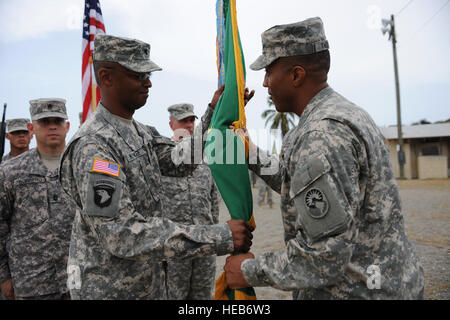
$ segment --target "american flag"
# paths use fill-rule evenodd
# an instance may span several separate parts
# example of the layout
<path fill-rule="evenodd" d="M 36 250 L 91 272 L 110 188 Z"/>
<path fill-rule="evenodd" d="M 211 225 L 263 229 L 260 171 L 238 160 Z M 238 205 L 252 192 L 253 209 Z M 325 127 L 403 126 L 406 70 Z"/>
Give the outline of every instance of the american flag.
<path fill-rule="evenodd" d="M 96 108 L 100 100 L 100 91 L 95 81 L 95 76 L 93 75 L 92 60 L 92 54 L 94 47 L 94 38 L 96 34 L 104 34 L 105 30 L 100 4 L 98 0 L 85 0 L 85 6 L 83 22 L 82 45 L 82 97 L 83 105 L 82 122 L 84 122 L 87 118 Z"/>
<path fill-rule="evenodd" d="M 107 161 L 95 158 L 93 167 L 92 171 L 97 172 L 109 174 L 118 177 L 119 175 L 120 165 Z"/>

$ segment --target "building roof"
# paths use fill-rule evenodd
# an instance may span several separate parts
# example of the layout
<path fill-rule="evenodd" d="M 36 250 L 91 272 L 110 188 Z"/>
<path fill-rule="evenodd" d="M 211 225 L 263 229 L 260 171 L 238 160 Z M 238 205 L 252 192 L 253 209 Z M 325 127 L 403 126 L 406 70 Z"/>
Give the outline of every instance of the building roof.
<path fill-rule="evenodd" d="M 408 126 L 402 126 L 402 133 L 403 139 L 425 138 L 440 137 L 450 137 L 450 123 L 442 123 L 438 124 L 431 124 Z M 384 137 L 389 140 L 392 139 L 398 139 L 397 132 L 397 126 L 390 127 L 379 127 Z"/>

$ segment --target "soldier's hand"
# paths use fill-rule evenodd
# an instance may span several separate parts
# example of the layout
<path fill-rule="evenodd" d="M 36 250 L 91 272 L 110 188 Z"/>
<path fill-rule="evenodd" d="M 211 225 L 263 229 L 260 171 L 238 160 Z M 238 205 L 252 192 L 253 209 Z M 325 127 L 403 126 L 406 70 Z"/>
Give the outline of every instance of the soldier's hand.
<path fill-rule="evenodd" d="M 226 281 L 229 288 L 234 289 L 245 288 L 251 286 L 247 282 L 241 270 L 241 265 L 244 260 L 249 259 L 253 259 L 254 255 L 250 252 L 244 254 L 240 254 L 232 256 L 227 257 L 225 266 L 224 267 Z"/>
<path fill-rule="evenodd" d="M 247 128 L 242 128 L 236 129 L 235 126 L 231 125 L 230 124 L 229 129 L 234 131 L 236 135 L 237 135 L 246 140 L 252 153 L 256 151 L 256 146 L 252 141 L 248 132 Z"/>
<path fill-rule="evenodd" d="M 2 295 L 6 298 L 11 299 L 15 299 L 14 289 L 13 286 L 12 279 L 9 279 L 1 283 L 1 289 Z"/>
<path fill-rule="evenodd" d="M 221 84 L 223 85 L 218 89 L 216 90 L 212 99 L 209 105 L 212 109 L 215 109 L 215 107 L 219 100 L 224 90 L 225 86 L 225 84 Z"/>
<path fill-rule="evenodd" d="M 237 251 L 248 252 L 252 244 L 251 240 L 253 237 L 252 233 L 251 233 L 254 229 L 250 224 L 243 220 L 229 220 L 227 222 L 232 232 L 233 239 L 234 243 L 234 250 Z"/>
<path fill-rule="evenodd" d="M 254 96 L 255 90 L 252 90 L 249 94 L 249 90 L 246 86 L 244 94 L 244 105 L 246 105 L 252 98 Z"/>

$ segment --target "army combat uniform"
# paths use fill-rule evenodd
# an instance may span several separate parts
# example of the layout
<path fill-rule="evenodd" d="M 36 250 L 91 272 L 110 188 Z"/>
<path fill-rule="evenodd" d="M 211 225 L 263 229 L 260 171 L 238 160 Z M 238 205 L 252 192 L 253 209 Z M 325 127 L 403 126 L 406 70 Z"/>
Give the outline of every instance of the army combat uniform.
<path fill-rule="evenodd" d="M 49 171 L 42 161 L 38 149 L 34 148 L 5 163 L 0 166 L 0 282 L 12 278 L 16 298 L 31 298 L 42 299 L 46 297 L 57 297 L 69 292 L 66 285 L 67 278 L 66 269 L 72 223 L 75 213 L 75 206 L 71 199 L 64 193 L 58 180 L 58 170 Z M 30 110 L 35 107 L 32 111 L 32 119 L 35 114 L 46 115 L 41 104 L 31 105 Z"/>
<path fill-rule="evenodd" d="M 399 192 L 389 159 L 389 153 L 380 131 L 367 113 L 337 93 L 329 86 L 316 94 L 303 111 L 298 126 L 292 129 L 284 138 L 278 174 L 260 175 L 272 188 L 281 194 L 281 208 L 285 234 L 286 249 L 280 251 L 262 254 L 253 259 L 244 260 L 240 268 L 251 286 L 272 286 L 279 289 L 293 291 L 293 299 L 418 299 L 423 297 L 424 279 L 423 270 L 415 252 L 405 232 Z M 270 48 L 270 39 L 276 38 L 282 44 L 284 40 L 301 38 L 294 46 L 279 46 L 288 51 L 283 56 L 317 53 L 317 48 L 326 48 L 321 19 L 313 18 L 297 24 L 277 26 L 263 33 L 263 47 L 267 57 L 259 60 L 250 67 L 255 70 L 263 68 L 278 51 Z M 268 159 L 263 151 L 259 162 L 265 164 L 278 159 L 274 157 Z M 249 167 L 259 174 L 264 165 L 255 163 Z M 308 40 L 317 41 L 315 45 L 309 46 Z"/>
<path fill-rule="evenodd" d="M 74 136 L 66 149 L 61 161 L 60 177 L 63 188 L 75 201 L 78 207 L 73 227 L 68 264 L 69 286 L 73 299 L 167 299 L 166 284 L 166 274 L 167 260 L 175 258 L 184 259 L 216 254 L 221 255 L 232 252 L 234 247 L 231 231 L 226 223 L 212 226 L 186 226 L 175 223 L 164 217 L 164 204 L 162 198 L 161 174 L 172 176 L 188 175 L 196 165 L 176 165 L 172 160 L 172 150 L 179 151 L 171 140 L 158 135 L 155 129 L 151 130 L 133 119 L 126 124 L 111 113 L 100 103 L 97 109 Z M 159 68 L 149 60 L 149 45 L 140 41 L 98 34 L 95 39 L 94 61 L 100 57 L 102 49 L 106 55 L 111 52 L 110 61 L 121 63 L 135 72 L 150 72 Z M 205 132 L 212 116 L 212 109 L 208 108 L 199 131 L 200 135 Z M 135 62 L 141 67 L 150 64 L 150 68 L 136 69 L 132 67 Z M 131 59 L 129 64 L 123 59 Z"/>
<path fill-rule="evenodd" d="M 185 177 L 174 177 L 162 176 L 161 180 L 163 188 L 163 203 L 165 204 L 164 217 L 181 224 L 188 225 L 210 225 L 219 223 L 219 206 L 218 191 L 208 165 L 202 163 L 189 175 Z M 215 281 L 216 255 L 206 257 L 184 260 L 172 260 L 168 262 L 167 270 L 168 298 L 172 300 L 202 300 L 211 299 Z M 196 117 L 193 104 L 181 103 L 173 105 L 168 108 L 171 118 L 182 120 L 189 117 Z"/>
<path fill-rule="evenodd" d="M 265 181 L 257 177 L 258 195 L 258 201 L 257 199 L 258 206 L 261 206 L 266 198 L 267 198 L 267 203 L 271 208 L 273 204 L 272 193 L 272 189 L 264 182 Z"/>
<path fill-rule="evenodd" d="M 179 223 L 186 225 L 210 225 L 219 223 L 219 214 L 218 191 L 216 187 L 209 168 L 206 164 L 200 164 L 191 175 L 184 177 L 172 177 L 162 176 L 161 180 L 164 192 L 162 193 L 165 205 L 164 216 L 173 221 Z M 186 299 L 191 300 L 197 300 L 212 299 L 212 291 L 214 287 L 215 279 L 216 255 L 211 256 L 182 261 L 173 260 L 168 262 L 168 285 L 169 299 L 178 300 Z"/>

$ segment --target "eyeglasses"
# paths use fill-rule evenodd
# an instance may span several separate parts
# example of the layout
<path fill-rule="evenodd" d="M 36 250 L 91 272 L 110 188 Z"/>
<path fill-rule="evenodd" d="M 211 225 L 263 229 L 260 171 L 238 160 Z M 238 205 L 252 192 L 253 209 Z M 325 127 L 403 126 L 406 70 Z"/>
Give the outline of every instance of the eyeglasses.
<path fill-rule="evenodd" d="M 151 74 L 151 72 L 137 73 L 133 73 L 127 72 L 127 74 L 137 79 L 142 82 L 145 81 L 150 78 Z"/>
<path fill-rule="evenodd" d="M 117 70 L 140 81 L 142 82 L 145 81 L 150 78 L 152 73 L 150 72 L 140 72 L 142 73 L 135 72 L 131 72 L 127 70 L 122 70 L 122 68 L 104 67 L 105 68 L 115 70 Z"/>

